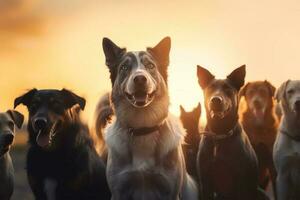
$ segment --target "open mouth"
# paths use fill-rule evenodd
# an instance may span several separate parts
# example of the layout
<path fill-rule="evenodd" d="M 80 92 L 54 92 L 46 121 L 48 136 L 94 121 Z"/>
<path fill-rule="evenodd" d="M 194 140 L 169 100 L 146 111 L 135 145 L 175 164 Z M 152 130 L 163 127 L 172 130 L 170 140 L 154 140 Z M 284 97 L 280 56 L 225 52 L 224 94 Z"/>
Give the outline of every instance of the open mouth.
<path fill-rule="evenodd" d="M 225 117 L 229 111 L 229 109 L 228 109 L 224 111 L 211 110 L 210 113 L 210 117 L 213 119 L 221 119 L 225 118 Z"/>
<path fill-rule="evenodd" d="M 36 138 L 36 141 L 39 146 L 43 148 L 50 147 L 53 142 L 54 139 L 57 133 L 59 122 L 60 121 L 56 121 L 52 126 L 49 132 L 46 132 L 42 130 L 39 130 L 38 134 Z"/>
<path fill-rule="evenodd" d="M 151 92 L 153 93 L 148 93 L 144 91 L 137 91 L 136 93 L 130 94 L 126 92 L 125 93 L 127 100 L 134 106 L 139 108 L 144 107 L 145 107 L 150 104 L 153 100 L 155 96 L 155 91 Z"/>

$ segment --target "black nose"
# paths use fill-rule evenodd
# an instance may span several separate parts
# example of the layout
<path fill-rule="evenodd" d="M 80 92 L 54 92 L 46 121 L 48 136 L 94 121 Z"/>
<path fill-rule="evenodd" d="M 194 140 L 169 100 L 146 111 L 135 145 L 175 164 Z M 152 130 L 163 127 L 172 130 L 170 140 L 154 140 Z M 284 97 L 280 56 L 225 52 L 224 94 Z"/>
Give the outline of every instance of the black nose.
<path fill-rule="evenodd" d="M 47 119 L 45 118 L 37 118 L 34 120 L 33 127 L 34 125 L 34 129 L 38 130 L 42 130 L 46 128 L 47 123 Z"/>
<path fill-rule="evenodd" d="M 222 108 L 223 100 L 222 98 L 218 96 L 213 96 L 215 97 L 212 97 L 210 101 L 212 111 L 213 110 L 221 110 Z"/>
<path fill-rule="evenodd" d="M 298 100 L 295 102 L 295 106 L 296 110 L 300 110 L 300 100 Z"/>
<path fill-rule="evenodd" d="M 144 85 L 146 83 L 147 79 L 144 75 L 138 75 L 134 77 L 134 80 L 133 80 L 136 85 Z"/>
<path fill-rule="evenodd" d="M 12 144 L 14 137 L 15 136 L 11 133 L 5 133 L 4 138 L 4 144 L 6 145 L 8 145 Z"/>

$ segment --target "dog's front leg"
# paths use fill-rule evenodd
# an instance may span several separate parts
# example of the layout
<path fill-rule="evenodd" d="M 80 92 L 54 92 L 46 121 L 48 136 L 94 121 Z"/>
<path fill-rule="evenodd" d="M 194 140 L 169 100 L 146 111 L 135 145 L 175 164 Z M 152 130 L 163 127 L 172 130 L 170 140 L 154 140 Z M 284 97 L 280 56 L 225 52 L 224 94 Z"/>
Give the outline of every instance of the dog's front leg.
<path fill-rule="evenodd" d="M 288 200 L 289 194 L 289 187 L 290 185 L 288 180 L 288 176 L 287 174 L 283 174 L 279 173 L 276 180 L 277 192 L 277 200 Z"/>

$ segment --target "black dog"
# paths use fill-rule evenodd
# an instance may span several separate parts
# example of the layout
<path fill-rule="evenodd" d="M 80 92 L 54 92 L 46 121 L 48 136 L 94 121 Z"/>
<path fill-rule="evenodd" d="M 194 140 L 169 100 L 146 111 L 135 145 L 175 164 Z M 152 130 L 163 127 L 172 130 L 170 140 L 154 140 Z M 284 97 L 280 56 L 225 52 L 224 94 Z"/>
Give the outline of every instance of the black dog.
<path fill-rule="evenodd" d="M 65 89 L 59 90 L 41 90 L 33 89 L 22 96 L 15 99 L 14 107 L 20 104 L 27 106 L 29 113 L 28 129 L 29 135 L 29 150 L 27 156 L 27 166 L 26 166 L 29 183 L 36 199 L 43 200 L 47 199 L 50 200 L 54 199 L 59 200 L 83 200 L 110 199 L 110 195 L 105 176 L 105 166 L 96 152 L 92 139 L 91 140 L 87 126 L 82 123 L 79 118 L 79 111 L 85 107 L 85 99 L 84 99 Z"/>
<path fill-rule="evenodd" d="M 254 200 L 268 198 L 258 190 L 258 175 L 257 158 L 247 136 L 242 129 L 238 121 L 238 92 L 244 83 L 245 73 L 245 65 L 233 71 L 225 80 L 217 79 L 207 70 L 199 66 L 197 72 L 199 83 L 204 92 L 205 103 L 205 107 L 207 115 L 207 121 L 206 132 L 204 132 L 199 145 L 199 149 L 197 161 L 199 177 L 200 182 L 202 186 L 203 198 L 205 200 L 217 199 L 236 200 Z"/>
<path fill-rule="evenodd" d="M 186 130 L 187 134 L 185 137 L 185 144 L 183 144 L 183 151 L 185 158 L 187 171 L 194 179 L 198 179 L 197 178 L 196 159 L 197 157 L 198 148 L 200 139 L 199 126 L 199 122 L 201 114 L 201 107 L 200 102 L 192 111 L 188 112 L 180 105 L 180 119 L 183 125 L 183 126 Z"/>

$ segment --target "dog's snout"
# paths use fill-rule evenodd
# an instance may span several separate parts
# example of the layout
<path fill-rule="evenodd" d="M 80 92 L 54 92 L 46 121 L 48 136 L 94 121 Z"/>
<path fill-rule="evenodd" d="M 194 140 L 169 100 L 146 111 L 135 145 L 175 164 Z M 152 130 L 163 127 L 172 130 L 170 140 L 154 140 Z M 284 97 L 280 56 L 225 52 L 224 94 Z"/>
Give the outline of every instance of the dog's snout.
<path fill-rule="evenodd" d="M 221 110 L 222 108 L 223 99 L 219 96 L 215 96 L 211 98 L 210 101 L 211 106 L 213 110 Z"/>
<path fill-rule="evenodd" d="M 254 107 L 259 109 L 260 107 L 261 109 L 261 105 L 262 106 L 260 101 L 256 99 L 256 100 L 253 101 L 253 103 Z"/>
<path fill-rule="evenodd" d="M 147 80 L 146 76 L 142 75 L 138 75 L 136 76 L 135 76 L 133 80 L 136 85 L 145 85 L 147 81 Z"/>
<path fill-rule="evenodd" d="M 47 119 L 45 118 L 37 118 L 34 120 L 34 124 L 33 125 L 36 130 L 42 130 L 46 128 L 47 123 Z"/>
<path fill-rule="evenodd" d="M 9 145 L 13 142 L 14 136 L 12 133 L 5 133 L 3 136 L 4 140 L 3 140 L 5 145 Z"/>
<path fill-rule="evenodd" d="M 295 108 L 298 110 L 300 110 L 300 100 L 296 100 L 298 101 L 295 101 Z"/>

